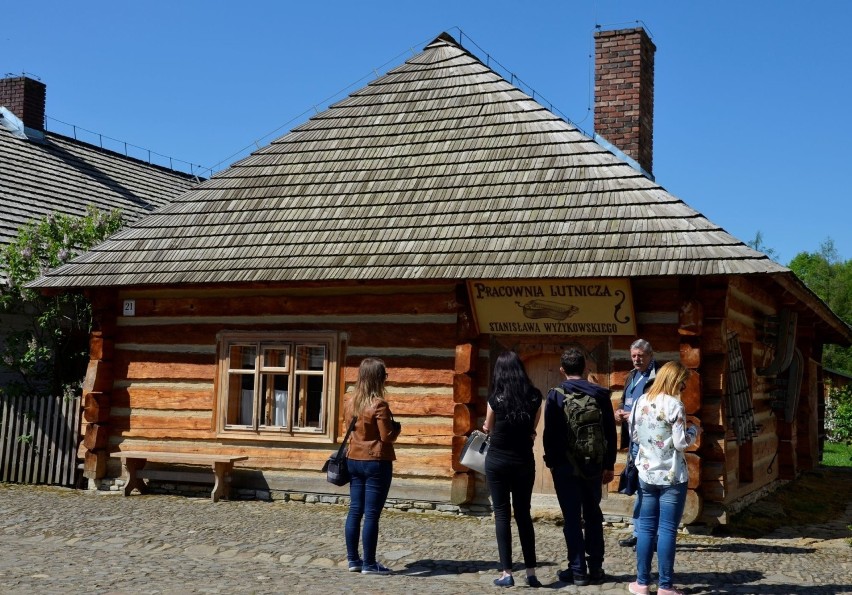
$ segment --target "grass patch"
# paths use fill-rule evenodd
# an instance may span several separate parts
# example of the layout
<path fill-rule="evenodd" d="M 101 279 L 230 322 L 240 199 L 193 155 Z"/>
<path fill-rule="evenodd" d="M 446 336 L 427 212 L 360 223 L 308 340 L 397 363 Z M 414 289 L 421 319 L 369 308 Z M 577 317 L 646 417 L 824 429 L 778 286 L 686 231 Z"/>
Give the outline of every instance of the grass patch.
<path fill-rule="evenodd" d="M 830 467 L 852 467 L 852 445 L 837 443 L 827 442 L 824 445 L 823 458 L 822 465 Z"/>
<path fill-rule="evenodd" d="M 714 534 L 756 538 L 761 537 L 783 526 L 800 526 L 823 523 L 837 519 L 843 515 L 852 496 L 852 467 L 822 466 L 814 470 L 802 473 L 798 479 L 789 483 L 732 517 L 728 524 L 716 527 Z"/>

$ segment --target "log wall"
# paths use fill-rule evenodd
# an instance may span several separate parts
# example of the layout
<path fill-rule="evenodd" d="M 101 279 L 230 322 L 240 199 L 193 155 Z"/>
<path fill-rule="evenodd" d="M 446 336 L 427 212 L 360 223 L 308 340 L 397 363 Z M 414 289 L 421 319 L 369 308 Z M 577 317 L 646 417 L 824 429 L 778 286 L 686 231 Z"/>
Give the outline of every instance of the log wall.
<path fill-rule="evenodd" d="M 90 359 L 82 388 L 83 412 L 81 426 L 82 439 L 79 456 L 84 460 L 84 478 L 97 479 L 105 476 L 108 460 L 109 446 L 111 402 L 114 378 L 114 339 L 116 327 L 115 293 L 111 291 L 103 291 L 88 296 L 92 305 L 93 329 L 90 335 Z"/>
<path fill-rule="evenodd" d="M 248 455 L 249 459 L 238 466 L 286 474 L 295 471 L 321 476 L 320 468 L 345 431 L 341 418 L 343 393 L 353 389 L 361 359 L 370 356 L 383 358 L 388 368 L 388 400 L 395 417 L 404 427 L 396 445 L 395 477 L 436 480 L 449 501 L 450 481 L 455 472 L 452 457 L 454 440 L 470 421 L 463 395 L 475 386 L 459 387 L 457 368 L 464 366 L 466 344 L 458 340 L 458 304 L 455 285 L 366 288 L 359 286 L 330 288 L 262 289 L 240 291 L 124 290 L 111 305 L 117 317 L 112 336 L 99 338 L 114 349 L 109 373 L 94 374 L 109 400 L 107 417 L 97 419 L 99 431 L 90 446 L 102 446 L 106 437 L 109 449 L 160 450 Z M 335 406 L 336 441 L 306 435 L 304 440 L 272 443 L 262 440 L 241 440 L 217 438 L 215 421 L 216 334 L 224 330 L 335 331 L 343 335 L 340 382 Z M 135 317 L 118 316 L 124 299 L 135 299 Z M 99 457 L 97 468 L 92 464 L 91 476 L 104 476 Z M 90 369 L 105 365 L 93 355 Z"/>
<path fill-rule="evenodd" d="M 688 454 L 691 489 L 683 522 L 724 522 L 728 506 L 772 482 L 818 463 L 818 365 L 811 347 L 815 340 L 801 324 L 797 344 L 807 363 L 797 420 L 785 425 L 770 408 L 773 380 L 754 373 L 772 359 L 771 349 L 760 341 L 760 320 L 778 313 L 778 297 L 759 280 L 744 278 L 633 279 L 636 336 L 588 337 L 524 337 L 477 335 L 464 284 L 363 286 L 359 284 L 235 290 L 123 290 L 119 295 L 101 291 L 93 295 L 97 325 L 91 341 L 92 354 L 84 389 L 83 455 L 86 477 L 117 476 L 118 467 L 107 470 L 107 453 L 118 448 L 242 454 L 250 457 L 235 476 L 265 487 L 287 489 L 294 483 L 330 490 L 319 469 L 345 431 L 341 409 L 343 395 L 352 390 L 360 361 L 369 355 L 383 358 L 389 369 L 388 400 L 404 430 L 397 443 L 394 489 L 411 497 L 464 503 L 488 501 L 483 478 L 458 464 L 458 455 L 467 434 L 482 424 L 492 358 L 500 349 L 515 348 L 525 357 L 559 352 L 568 343 L 586 345 L 598 365 L 598 382 L 613 389 L 612 406 L 617 409 L 630 366 L 629 345 L 639 336 L 651 342 L 658 362 L 680 361 L 694 372 L 682 399 L 689 417 L 704 428 L 700 441 Z M 291 442 L 223 439 L 216 432 L 216 339 L 219 331 L 335 331 L 342 336 L 333 438 L 310 436 Z M 739 447 L 730 430 L 726 411 L 728 331 L 736 331 L 749 367 L 757 435 Z M 602 507 L 624 511 L 613 481 Z M 122 300 L 135 299 L 136 316 L 121 316 Z M 623 450 L 615 466 L 618 475 L 627 455 Z"/>
<path fill-rule="evenodd" d="M 707 461 L 702 476 L 702 488 L 708 505 L 704 515 L 708 521 L 725 522 L 727 513 L 734 504 L 745 499 L 780 478 L 792 478 L 799 467 L 797 461 L 798 423 L 810 423 L 811 413 L 803 411 L 800 400 L 799 419 L 788 425 L 771 407 L 775 378 L 759 375 L 757 370 L 768 366 L 774 354 L 772 346 L 765 343 L 761 330 L 762 321 L 770 316 L 776 316 L 784 305 L 774 287 L 761 280 L 741 277 L 733 277 L 722 281 L 713 289 L 716 299 L 703 299 L 704 304 L 711 304 L 711 310 L 705 314 L 705 324 L 710 331 L 701 339 L 706 355 L 703 381 L 705 396 L 701 411 L 705 432 L 705 442 L 701 452 Z M 727 356 L 724 342 L 729 331 L 736 332 L 747 368 L 754 416 L 757 432 L 739 446 L 726 413 L 727 371 Z M 802 325 L 797 330 L 799 348 L 810 353 L 811 338 L 802 337 Z M 807 386 L 809 374 L 806 370 L 802 391 L 810 392 Z M 703 280 L 705 291 L 710 289 L 709 284 Z"/>

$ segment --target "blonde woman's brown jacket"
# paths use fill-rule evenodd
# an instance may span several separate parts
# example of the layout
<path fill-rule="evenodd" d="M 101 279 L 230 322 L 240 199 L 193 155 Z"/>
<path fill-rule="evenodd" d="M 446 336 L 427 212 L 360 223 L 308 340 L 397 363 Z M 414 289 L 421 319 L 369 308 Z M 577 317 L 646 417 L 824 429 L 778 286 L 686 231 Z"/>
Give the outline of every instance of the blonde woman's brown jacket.
<path fill-rule="evenodd" d="M 351 435 L 348 451 L 348 458 L 356 460 L 387 460 L 392 461 L 396 459 L 393 444 L 396 440 L 400 432 L 400 425 L 394 424 L 392 414 L 386 401 L 380 399 L 364 409 L 356 422 L 355 427 Z M 352 404 L 350 399 L 344 408 L 346 425 L 352 422 Z"/>

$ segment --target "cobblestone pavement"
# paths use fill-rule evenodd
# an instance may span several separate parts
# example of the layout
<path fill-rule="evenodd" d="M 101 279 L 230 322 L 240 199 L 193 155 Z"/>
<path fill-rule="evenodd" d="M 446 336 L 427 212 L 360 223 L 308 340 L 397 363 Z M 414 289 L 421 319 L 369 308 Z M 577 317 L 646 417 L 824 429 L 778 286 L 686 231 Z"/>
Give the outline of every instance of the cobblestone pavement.
<path fill-rule="evenodd" d="M 345 506 L 286 502 L 222 501 L 214 504 L 207 499 L 160 495 L 124 496 L 66 489 L 0 484 L 0 593 L 303 593 L 500 593 L 491 581 L 499 575 L 493 524 L 489 518 L 447 516 L 439 514 L 386 511 L 381 518 L 379 559 L 395 570 L 391 576 L 364 576 L 346 571 L 343 532 Z M 724 538 L 685 534 L 679 536 L 675 582 L 688 593 L 823 594 L 852 592 L 852 548 L 849 543 L 852 503 L 844 518 L 824 525 L 780 530 L 764 539 Z M 605 584 L 583 587 L 558 583 L 555 571 L 565 567 L 565 546 L 560 527 L 546 521 L 536 523 L 539 577 L 545 587 L 569 593 L 625 593 L 635 571 L 634 553 L 616 545 L 626 529 L 607 527 L 607 577 Z M 523 570 L 517 570 L 518 583 L 523 585 Z"/>

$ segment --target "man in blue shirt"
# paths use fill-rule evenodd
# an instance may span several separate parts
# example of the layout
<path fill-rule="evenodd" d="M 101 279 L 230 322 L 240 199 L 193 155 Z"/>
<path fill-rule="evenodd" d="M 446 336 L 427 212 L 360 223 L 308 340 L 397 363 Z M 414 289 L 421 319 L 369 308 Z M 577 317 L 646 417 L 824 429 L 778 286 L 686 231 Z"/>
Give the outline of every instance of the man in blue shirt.
<path fill-rule="evenodd" d="M 630 345 L 630 355 L 633 367 L 625 380 L 621 405 L 615 412 L 615 421 L 621 423 L 621 439 L 620 448 L 630 448 L 634 460 L 638 449 L 638 445 L 630 442 L 630 432 L 629 421 L 633 405 L 650 386 L 655 378 L 659 365 L 655 360 L 653 350 L 650 343 L 643 339 L 638 339 Z M 639 511 L 641 506 L 641 501 L 638 491 L 633 512 L 633 532 L 630 537 L 619 540 L 619 545 L 623 547 L 634 547 L 637 543 Z"/>

